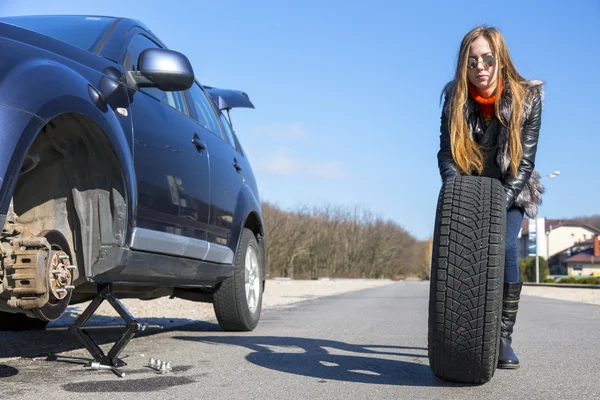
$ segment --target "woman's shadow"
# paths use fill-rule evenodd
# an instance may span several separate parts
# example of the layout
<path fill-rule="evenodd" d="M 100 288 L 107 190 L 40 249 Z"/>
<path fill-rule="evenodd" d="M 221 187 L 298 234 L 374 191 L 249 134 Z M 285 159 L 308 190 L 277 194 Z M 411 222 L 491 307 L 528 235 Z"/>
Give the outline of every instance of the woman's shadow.
<path fill-rule="evenodd" d="M 256 365 L 278 371 L 317 378 L 322 382 L 329 380 L 374 384 L 416 386 L 461 386 L 463 385 L 444 382 L 435 377 L 426 361 L 422 363 L 417 360 L 427 359 L 426 348 L 415 347 L 380 345 L 355 345 L 337 341 L 294 337 L 258 336 L 174 336 L 178 340 L 193 341 L 206 344 L 224 344 L 244 347 L 252 351 L 245 357 L 248 361 Z M 333 353 L 356 353 L 360 354 L 335 354 Z"/>

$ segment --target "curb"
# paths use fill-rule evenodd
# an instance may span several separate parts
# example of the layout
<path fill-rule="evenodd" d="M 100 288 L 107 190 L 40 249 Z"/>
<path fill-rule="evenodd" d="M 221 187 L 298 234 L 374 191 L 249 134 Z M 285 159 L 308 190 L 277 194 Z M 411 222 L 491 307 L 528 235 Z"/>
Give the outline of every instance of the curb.
<path fill-rule="evenodd" d="M 587 289 L 600 289 L 600 285 L 588 284 L 574 284 L 546 283 L 525 283 L 524 281 L 523 286 L 528 286 L 553 287 L 564 288 Z"/>

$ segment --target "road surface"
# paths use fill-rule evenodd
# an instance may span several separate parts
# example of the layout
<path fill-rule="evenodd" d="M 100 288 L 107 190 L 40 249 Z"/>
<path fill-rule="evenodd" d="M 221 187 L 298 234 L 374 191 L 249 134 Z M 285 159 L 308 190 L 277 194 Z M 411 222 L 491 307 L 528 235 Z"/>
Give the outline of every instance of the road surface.
<path fill-rule="evenodd" d="M 14 399 L 59 399 L 84 397 L 88 399 L 129 398 L 136 394 L 155 399 L 349 399 L 584 399 L 600 398 L 600 306 L 529 296 L 523 296 L 514 335 L 514 348 L 521 360 L 522 367 L 517 370 L 498 370 L 490 382 L 483 385 L 452 384 L 437 379 L 430 370 L 427 357 L 428 282 L 395 282 L 385 286 L 305 301 L 290 307 L 265 309 L 259 327 L 249 333 L 225 333 L 212 321 L 198 322 L 165 330 L 152 329 L 132 341 L 122 354 L 128 365 L 123 368 L 126 378 L 118 378 L 109 371 L 93 371 L 82 365 L 90 356 L 66 331 L 58 330 L 34 333 L 0 333 L 0 397 Z M 174 369 L 170 374 L 158 375 L 146 366 L 150 357 L 171 361 Z M 114 337 L 114 330 L 101 329 L 94 333 L 107 352 Z"/>

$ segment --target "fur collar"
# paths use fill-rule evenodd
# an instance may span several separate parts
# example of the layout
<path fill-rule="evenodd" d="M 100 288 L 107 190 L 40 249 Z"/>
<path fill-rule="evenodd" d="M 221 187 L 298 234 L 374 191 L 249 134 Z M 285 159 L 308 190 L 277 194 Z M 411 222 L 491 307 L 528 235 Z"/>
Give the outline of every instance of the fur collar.
<path fill-rule="evenodd" d="M 534 170 L 515 201 L 515 205 L 524 209 L 527 214 L 530 218 L 536 218 L 539 204 L 541 204 L 542 196 L 544 189 L 540 181 L 540 176 L 538 172 Z M 510 173 L 510 159 L 508 145 L 509 132 L 506 125 L 499 124 L 498 135 L 498 142 L 497 162 L 504 176 Z M 539 80 L 530 80 L 526 82 L 527 89 L 523 107 L 523 124 L 527 120 L 531 112 L 534 97 L 539 94 L 543 107 L 544 101 L 544 95 L 543 82 Z M 500 116 L 505 124 L 509 123 L 512 112 L 512 91 L 509 85 L 505 82 L 504 88 L 500 100 Z M 469 95 L 465 107 L 465 117 L 470 128 L 471 136 L 473 139 L 475 123 L 479 110 L 479 106 Z M 443 111 L 449 114 L 449 107 L 454 92 L 456 88 L 456 81 L 450 81 L 445 86 L 442 94 L 445 98 L 444 107 Z"/>

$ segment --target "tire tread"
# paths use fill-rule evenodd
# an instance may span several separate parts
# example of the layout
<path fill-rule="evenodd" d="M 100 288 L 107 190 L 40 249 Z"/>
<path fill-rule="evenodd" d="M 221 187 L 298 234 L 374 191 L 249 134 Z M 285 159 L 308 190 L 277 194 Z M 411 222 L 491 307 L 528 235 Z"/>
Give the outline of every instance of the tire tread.
<path fill-rule="evenodd" d="M 262 262 L 263 258 L 255 237 L 251 230 L 244 228 L 242 232 L 242 236 L 240 240 L 240 248 L 238 249 L 234 263 L 234 275 L 224 280 L 216 291 L 213 296 L 213 305 L 216 317 L 222 329 L 226 331 L 251 331 L 256 327 L 261 311 L 262 294 L 258 307 L 257 314 L 254 318 L 247 308 L 247 302 L 245 292 L 245 259 L 247 247 L 251 245 L 255 247 L 258 259 Z"/>
<path fill-rule="evenodd" d="M 428 350 L 430 365 L 435 375 L 444 380 L 468 383 L 484 383 L 490 380 L 494 374 L 497 362 L 504 267 L 505 200 L 504 189 L 498 180 L 482 177 L 460 176 L 447 180 L 442 187 L 438 201 L 434 234 L 430 291 Z"/>

